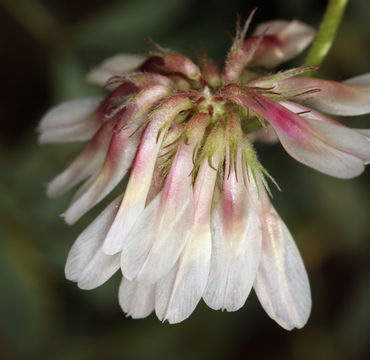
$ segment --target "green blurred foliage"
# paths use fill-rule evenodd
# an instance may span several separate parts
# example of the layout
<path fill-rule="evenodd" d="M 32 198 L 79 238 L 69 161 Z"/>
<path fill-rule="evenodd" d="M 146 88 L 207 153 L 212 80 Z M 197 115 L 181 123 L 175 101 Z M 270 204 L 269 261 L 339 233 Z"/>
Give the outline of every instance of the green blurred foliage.
<path fill-rule="evenodd" d="M 263 313 L 254 294 L 250 296 L 245 307 L 237 313 L 213 312 L 202 303 L 189 319 L 178 325 L 161 324 L 152 314 L 148 319 L 133 321 L 122 314 L 117 301 L 118 275 L 96 290 L 84 292 L 64 279 L 64 263 L 69 249 L 76 237 L 109 200 L 94 209 L 75 226 L 69 228 L 58 215 L 63 212 L 71 198 L 71 193 L 51 202 L 44 194 L 46 182 L 61 170 L 79 150 L 79 145 L 38 146 L 34 129 L 41 114 L 58 101 L 96 93 L 101 90 L 84 82 L 86 72 L 106 57 L 119 52 L 137 52 L 150 48 L 145 39 L 150 37 L 164 46 L 187 52 L 199 51 L 204 43 L 213 59 L 221 63 L 230 41 L 225 31 L 233 32 L 237 11 L 245 18 L 254 6 L 260 6 L 255 22 L 278 18 L 298 18 L 317 27 L 325 6 L 325 1 L 299 0 L 244 1 L 148 0 L 74 0 L 1 0 L 0 5 L 0 38 L 3 87 L 0 100 L 1 128 L 0 163 L 0 359 L 151 359 L 242 359 L 252 357 L 260 359 L 294 359 L 359 360 L 368 358 L 370 325 L 369 257 L 370 175 L 368 168 L 360 178 L 348 181 L 333 179 L 297 164 L 278 146 L 258 147 L 259 157 L 284 190 L 281 194 L 275 191 L 273 202 L 293 233 L 308 269 L 313 292 L 313 313 L 306 327 L 299 331 L 287 332 L 280 328 Z M 318 76 L 340 80 L 369 71 L 370 59 L 370 6 L 368 0 L 352 0 L 335 43 Z M 352 121 L 357 127 L 369 127 L 369 115 Z"/>

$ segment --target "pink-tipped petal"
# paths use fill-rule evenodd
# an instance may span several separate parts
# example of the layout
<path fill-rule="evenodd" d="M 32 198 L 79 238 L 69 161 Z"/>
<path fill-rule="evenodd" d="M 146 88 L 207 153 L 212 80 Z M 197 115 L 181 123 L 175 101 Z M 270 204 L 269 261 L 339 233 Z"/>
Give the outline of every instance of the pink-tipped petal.
<path fill-rule="evenodd" d="M 156 110 L 144 132 L 137 152 L 135 158 L 123 199 L 115 220 L 110 230 L 107 235 L 104 245 L 104 251 L 108 254 L 113 254 L 120 251 L 124 240 L 134 224 L 144 209 L 151 183 L 155 164 L 164 136 L 171 122 L 180 111 L 185 110 L 191 106 L 190 99 L 180 96 L 170 98 Z M 162 127 L 162 131 L 158 137 L 158 133 Z"/>
<path fill-rule="evenodd" d="M 60 195 L 72 188 L 74 186 L 88 177 L 97 173 L 103 164 L 112 134 L 112 131 L 114 126 L 114 122 L 106 122 L 98 131 L 84 149 L 67 168 L 50 182 L 47 187 L 47 195 L 52 198 Z"/>
<path fill-rule="evenodd" d="M 119 54 L 105 60 L 102 63 L 92 70 L 90 72 L 87 76 L 87 81 L 103 86 L 107 83 L 108 80 L 114 76 L 118 76 L 123 75 L 129 72 L 135 71 L 146 59 L 145 57 L 137 55 L 129 54 Z"/>
<path fill-rule="evenodd" d="M 170 51 L 163 51 L 160 56 L 162 57 L 164 61 L 165 71 L 169 73 L 181 74 L 192 80 L 200 80 L 201 76 L 200 70 L 199 70 L 198 66 L 194 63 L 188 58 L 179 53 Z"/>
<path fill-rule="evenodd" d="M 121 266 L 123 274 L 129 279 L 149 283 L 155 283 L 170 270 L 177 260 L 185 244 L 186 234 L 190 227 L 193 215 L 193 198 L 191 180 L 191 172 L 193 167 L 192 158 L 194 147 L 181 142 L 162 191 L 147 207 L 132 228 L 124 242 L 122 250 Z"/>
<path fill-rule="evenodd" d="M 304 106 L 290 101 L 281 101 L 280 104 L 290 111 L 301 116 L 302 118 L 310 120 L 316 120 L 334 124 L 339 126 L 343 126 L 342 124 L 324 115 Z"/>
<path fill-rule="evenodd" d="M 211 267 L 206 290 L 203 297 L 208 306 L 215 310 L 222 309 L 229 311 L 235 311 L 243 306 L 253 285 L 260 259 L 261 247 L 261 233 L 260 222 L 249 192 L 243 180 L 241 156 L 239 151 L 237 163 L 237 172 L 232 164 L 229 174 L 225 174 L 222 197 L 215 207 L 212 214 L 212 246 Z M 229 169 L 227 164 L 224 169 Z"/>
<path fill-rule="evenodd" d="M 63 142 L 81 141 L 90 139 L 99 127 L 100 123 L 96 111 L 102 98 L 100 97 L 91 97 L 67 101 L 49 110 L 43 117 L 38 128 L 40 135 L 39 139 L 40 143 Z"/>
<path fill-rule="evenodd" d="M 284 107 L 297 114 L 300 114 L 301 117 L 305 119 L 322 121 L 323 122 L 345 127 L 344 125 L 339 122 L 332 119 L 322 114 L 310 109 L 298 104 L 290 102 L 291 101 L 283 101 L 279 103 L 284 106 Z M 365 129 L 351 128 L 351 130 L 361 134 L 367 138 L 369 141 L 370 135 L 370 129 Z"/>
<path fill-rule="evenodd" d="M 99 107 L 98 112 L 102 119 L 102 121 L 106 121 L 112 119 L 118 120 L 126 110 L 126 107 L 130 102 L 132 98 L 139 90 L 139 89 L 136 85 L 129 81 L 124 81 L 105 98 L 101 103 Z"/>
<path fill-rule="evenodd" d="M 112 202 L 79 236 L 72 247 L 69 253 L 65 269 L 65 274 L 67 279 L 78 283 L 78 286 L 83 289 L 92 289 L 98 287 L 110 278 L 119 268 L 120 259 L 118 254 L 113 256 L 107 255 L 102 251 L 102 242 L 117 211 L 121 196 Z"/>
<path fill-rule="evenodd" d="M 134 319 L 143 318 L 147 317 L 154 309 L 155 285 L 150 285 L 141 283 L 134 281 L 130 281 L 123 276 L 119 289 L 119 303 L 122 309 L 126 314 Z"/>
<path fill-rule="evenodd" d="M 286 79 L 278 82 L 273 91 L 290 91 L 301 90 L 302 95 L 296 96 L 294 100 L 308 106 L 312 107 L 329 114 L 345 116 L 349 116 L 366 114 L 370 112 L 370 84 L 367 83 L 367 76 L 362 77 L 358 77 L 343 83 L 329 80 L 310 78 L 295 77 Z M 315 92 L 311 92 L 311 90 L 319 90 Z"/>
<path fill-rule="evenodd" d="M 308 120 L 315 120 L 339 126 L 346 128 L 344 125 L 322 114 L 310 109 L 298 104 L 288 101 L 283 101 L 279 103 L 289 110 L 297 114 L 300 114 L 301 117 Z M 350 130 L 354 131 L 364 136 L 368 140 L 370 140 L 370 129 L 365 129 L 351 128 Z M 362 139 L 361 143 L 363 144 L 364 142 Z M 366 157 L 365 160 L 366 162 Z"/>
<path fill-rule="evenodd" d="M 370 144 L 367 138 L 357 131 L 341 126 L 334 124 L 312 119 L 304 118 L 290 111 L 281 105 L 269 99 L 254 92 L 250 92 L 249 95 L 238 92 L 230 88 L 224 92 L 230 91 L 232 94 L 227 95 L 230 100 L 248 107 L 267 120 L 273 127 L 279 137 L 281 143 L 287 152 L 298 161 L 319 171 L 332 176 L 340 178 L 351 178 L 360 174 L 364 169 L 364 165 L 369 162 L 370 150 Z"/>
<path fill-rule="evenodd" d="M 288 330 L 295 328 L 302 328 L 306 323 L 311 311 L 311 298 L 309 282 L 302 259 L 291 235 L 289 231 L 272 206 L 262 186 L 260 186 L 260 197 L 255 199 L 259 206 L 259 210 L 262 227 L 262 252 L 259 266 L 256 278 L 254 284 L 254 289 L 260 302 L 267 314 L 281 326 Z"/>
<path fill-rule="evenodd" d="M 268 29 L 257 50 L 250 64 L 252 66 L 263 66 L 269 68 L 275 67 L 286 61 L 291 59 L 303 51 L 312 41 L 316 33 L 312 27 L 298 21 L 292 21 L 288 22 L 280 21 L 275 22 L 260 24 L 257 28 L 253 37 L 246 39 L 243 46 L 245 51 L 247 51 L 253 47 L 254 43 L 258 40 L 258 36 L 262 34 Z"/>
<path fill-rule="evenodd" d="M 360 174 L 364 169 L 364 165 L 370 161 L 370 144 L 366 137 L 356 131 L 343 126 L 310 118 L 306 114 L 306 118 L 298 116 L 280 105 L 259 95 L 258 100 L 262 106 L 259 113 L 269 121 L 274 128 L 284 148 L 292 157 L 310 167 L 329 175 L 341 178 L 351 178 Z"/>
<path fill-rule="evenodd" d="M 88 185 L 78 192 L 64 215 L 67 223 L 71 224 L 75 222 L 90 209 L 101 200 L 123 179 L 131 165 L 134 158 L 141 134 L 141 131 L 135 131 L 137 126 L 138 128 L 144 120 L 147 113 L 155 103 L 164 97 L 168 94 L 168 87 L 158 86 L 143 90 L 135 97 L 135 101 L 129 104 L 115 128 L 104 163 L 100 171 L 93 180 L 88 181 Z"/>
<path fill-rule="evenodd" d="M 135 135 L 130 137 L 132 131 L 122 130 L 113 136 L 103 165 L 99 173 L 93 179 L 89 180 L 86 185 L 77 193 L 72 202 L 64 214 L 65 221 L 69 224 L 73 224 L 90 209 L 99 202 L 116 187 L 119 182 L 124 178 L 132 164 L 139 141 L 140 136 L 140 132 L 135 133 Z"/>
<path fill-rule="evenodd" d="M 194 186 L 194 213 L 193 222 L 190 230 L 187 235 L 185 242 L 186 244 L 176 264 L 170 272 L 166 275 L 157 283 L 155 308 L 157 316 L 161 320 L 167 320 L 171 323 L 177 323 L 182 321 L 188 317 L 194 310 L 203 295 L 207 282 L 210 267 L 211 245 L 210 213 L 217 172 L 209 166 L 207 158 L 201 165 Z"/>

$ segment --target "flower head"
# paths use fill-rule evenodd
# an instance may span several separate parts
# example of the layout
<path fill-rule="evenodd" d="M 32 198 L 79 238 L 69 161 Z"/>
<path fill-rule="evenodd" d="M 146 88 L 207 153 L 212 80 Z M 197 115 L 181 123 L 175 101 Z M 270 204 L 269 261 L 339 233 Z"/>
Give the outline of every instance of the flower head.
<path fill-rule="evenodd" d="M 127 314 L 135 318 L 145 317 L 155 310 L 158 318 L 173 323 L 182 321 L 190 315 L 202 297 L 211 308 L 235 311 L 244 305 L 252 286 L 269 316 L 286 329 L 299 328 L 306 323 L 311 307 L 310 287 L 304 266 L 291 234 L 270 203 L 268 180 L 274 181 L 257 158 L 253 145 L 254 141 L 279 139 L 284 148 L 293 158 L 323 173 L 342 178 L 358 176 L 370 158 L 369 131 L 350 129 L 312 109 L 339 115 L 356 115 L 370 112 L 370 75 L 363 75 L 343 83 L 297 76 L 316 67 L 304 67 L 273 73 L 268 70 L 295 56 L 311 42 L 315 34 L 312 28 L 299 22 L 275 21 L 258 26 L 253 36 L 245 39 L 251 16 L 242 29 L 239 24 L 234 41 L 221 72 L 205 53 L 199 58 L 199 66 L 182 54 L 156 46 L 148 58 L 120 55 L 108 60 L 89 74 L 88 80 L 105 86 L 111 92 L 104 98 L 91 98 L 69 101 L 49 111 L 42 120 L 39 128 L 41 142 L 89 141 L 78 157 L 48 185 L 48 196 L 55 197 L 85 180 L 64 214 L 67 224 L 75 222 L 116 187 L 128 173 L 128 182 L 123 194 L 111 203 L 78 238 L 69 253 L 65 275 L 84 289 L 94 288 L 102 284 L 121 268 L 123 276 L 119 291 L 120 305 Z"/>

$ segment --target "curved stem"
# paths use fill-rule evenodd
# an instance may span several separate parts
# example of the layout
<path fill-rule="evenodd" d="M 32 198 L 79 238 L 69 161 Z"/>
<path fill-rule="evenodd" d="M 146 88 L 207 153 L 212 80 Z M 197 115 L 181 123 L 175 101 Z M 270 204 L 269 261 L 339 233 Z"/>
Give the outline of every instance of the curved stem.
<path fill-rule="evenodd" d="M 318 33 L 302 65 L 305 66 L 316 65 L 320 65 L 327 55 L 334 41 L 336 34 L 347 4 L 349 0 L 329 0 L 329 2 L 326 10 Z M 301 75 L 302 76 L 310 77 L 314 74 L 315 70 L 314 70 Z"/>

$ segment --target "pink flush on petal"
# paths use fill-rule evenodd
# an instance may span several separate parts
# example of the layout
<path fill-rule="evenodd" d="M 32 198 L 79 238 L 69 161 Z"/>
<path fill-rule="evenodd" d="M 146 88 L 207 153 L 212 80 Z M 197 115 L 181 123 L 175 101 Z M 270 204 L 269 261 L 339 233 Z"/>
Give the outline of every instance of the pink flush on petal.
<path fill-rule="evenodd" d="M 167 100 L 154 112 L 144 132 L 135 158 L 126 189 L 125 194 L 116 218 L 107 236 L 104 246 L 104 251 L 109 254 L 113 254 L 121 250 L 122 243 L 137 218 L 144 208 L 150 185 L 154 169 L 156 158 L 167 129 L 175 116 L 180 112 L 189 108 L 191 104 L 189 100 L 182 96 L 175 96 Z"/>
<path fill-rule="evenodd" d="M 193 200 L 191 182 L 191 172 L 193 168 L 193 153 L 206 125 L 204 116 L 195 115 L 189 122 L 189 127 L 191 131 L 186 143 L 182 139 L 178 147 L 169 173 L 166 179 L 162 192 L 147 206 L 142 215 L 136 222 L 123 243 L 122 256 L 122 272 L 128 279 L 150 283 L 154 283 L 167 273 L 175 263 L 184 245 L 186 235 L 192 220 L 192 214 Z"/>
<path fill-rule="evenodd" d="M 146 57 L 122 55 L 109 59 L 93 70 L 87 78 L 103 86 L 108 93 L 104 100 L 93 98 L 69 101 L 49 111 L 39 125 L 40 143 L 88 140 L 88 144 L 70 165 L 48 185 L 48 196 L 57 196 L 85 180 L 65 214 L 66 223 L 73 223 L 116 188 L 122 190 L 122 195 L 107 207 L 77 239 L 69 254 L 66 267 L 66 277 L 85 289 L 91 289 L 104 283 L 120 268 L 123 276 L 119 291 L 119 302 L 123 311 L 133 318 L 142 318 L 154 311 L 160 320 L 176 323 L 189 317 L 202 297 L 210 308 L 234 311 L 243 306 L 253 286 L 260 302 L 267 314 L 285 329 L 301 328 L 306 322 L 311 310 L 310 288 L 302 259 L 289 231 L 274 209 L 267 194 L 274 193 L 269 181 L 277 185 L 257 156 L 253 142 L 260 140 L 279 141 L 290 156 L 313 169 L 338 178 L 351 178 L 360 174 L 370 160 L 370 131 L 366 129 L 351 129 L 319 112 L 343 115 L 365 114 L 370 112 L 370 75 L 366 74 L 341 83 L 330 80 L 299 77 L 318 66 L 303 66 L 277 72 L 270 70 L 304 50 L 314 39 L 315 29 L 298 21 L 277 20 L 261 24 L 248 39 L 247 32 L 255 9 L 244 25 L 238 24 L 237 31 L 223 67 L 219 69 L 204 50 L 198 58 L 199 65 L 186 56 L 153 43 L 154 50 L 148 52 Z M 120 184 L 128 174 L 127 186 Z"/>

